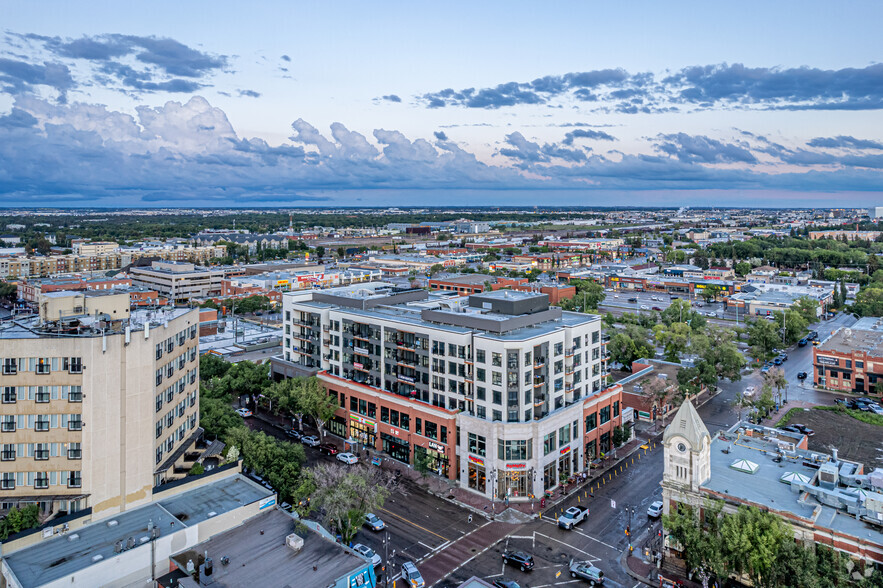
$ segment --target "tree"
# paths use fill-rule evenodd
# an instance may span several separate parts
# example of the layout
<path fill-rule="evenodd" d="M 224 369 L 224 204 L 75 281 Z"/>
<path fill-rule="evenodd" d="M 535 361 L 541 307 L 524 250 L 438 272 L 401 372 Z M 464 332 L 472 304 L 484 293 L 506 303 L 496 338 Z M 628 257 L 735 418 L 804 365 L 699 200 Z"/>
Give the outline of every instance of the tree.
<path fill-rule="evenodd" d="M 862 316 L 883 316 L 883 285 L 879 285 L 874 281 L 875 285 L 863 287 L 856 296 L 856 301 L 853 307 L 854 312 Z"/>
<path fill-rule="evenodd" d="M 688 323 L 693 331 L 700 331 L 705 327 L 707 322 L 705 318 L 691 307 L 689 301 L 679 299 L 673 301 L 669 306 L 660 313 L 660 318 L 664 323 L 669 324 L 680 322 Z"/>
<path fill-rule="evenodd" d="M 341 534 L 344 543 L 348 543 L 362 526 L 366 513 L 380 509 L 396 483 L 391 472 L 377 468 L 361 468 L 351 467 L 340 464 L 321 464 L 305 471 L 305 482 L 298 491 L 311 493 L 310 508 L 324 510 L 324 521 L 333 531 Z"/>
<path fill-rule="evenodd" d="M 728 562 L 731 572 L 739 574 L 747 574 L 753 585 L 759 588 L 771 588 L 776 585 L 776 569 L 780 562 L 778 561 L 784 542 L 794 540 L 790 527 L 776 514 L 745 506 L 741 506 L 737 511 L 722 518 L 720 525 L 720 535 L 722 542 L 722 560 Z"/>
<path fill-rule="evenodd" d="M 203 393 L 204 386 L 201 386 L 199 407 L 200 417 L 200 426 L 204 429 L 206 438 L 211 439 L 223 438 L 226 432 L 242 423 L 242 419 L 235 413 L 228 394 L 221 398 L 213 398 Z"/>
<path fill-rule="evenodd" d="M 424 477 L 428 474 L 429 471 L 430 459 L 428 455 L 425 451 L 415 451 L 414 458 L 414 469 Z"/>
<path fill-rule="evenodd" d="M 654 347 L 648 342 L 647 330 L 635 325 L 627 325 L 625 332 L 617 332 L 612 338 L 607 347 L 611 355 L 611 361 L 617 362 L 623 365 L 625 369 L 630 370 L 632 362 L 643 357 L 652 357 L 654 354 Z"/>
<path fill-rule="evenodd" d="M 778 367 L 774 367 L 769 370 L 763 376 L 764 387 L 767 387 L 771 390 L 776 389 L 776 402 L 779 403 L 779 395 L 782 390 L 787 388 L 788 383 L 783 370 Z"/>
<path fill-rule="evenodd" d="M 689 324 L 684 323 L 673 323 L 669 325 L 659 324 L 652 329 L 656 342 L 664 348 L 664 360 L 672 362 L 679 363 L 681 354 L 685 352 L 690 343 L 692 331 Z"/>
<path fill-rule="evenodd" d="M 770 321 L 763 319 L 755 319 L 749 323 L 748 330 L 748 341 L 752 357 L 758 360 L 763 361 L 769 358 L 772 354 L 772 350 L 778 347 L 781 342 L 781 338 L 775 325 Z"/>
<path fill-rule="evenodd" d="M 751 272 L 752 267 L 750 263 L 746 262 L 739 262 L 734 265 L 733 268 L 736 275 L 740 277 L 744 277 L 746 275 Z"/>
<path fill-rule="evenodd" d="M 576 293 L 573 299 L 575 303 L 581 304 L 583 313 L 589 309 L 596 310 L 606 296 L 604 288 L 601 284 L 591 280 L 572 280 L 570 283 L 576 287 Z"/>
<path fill-rule="evenodd" d="M 214 354 L 205 354 L 199 357 L 199 373 L 201 381 L 209 381 L 216 377 L 219 378 L 224 376 L 233 364 Z"/>
<path fill-rule="evenodd" d="M 17 299 L 17 286 L 16 284 L 4 281 L 0 281 L 0 298 L 4 299 L 13 300 Z"/>
<path fill-rule="evenodd" d="M 314 418 L 320 433 L 320 437 L 324 438 L 324 429 L 325 425 L 334 415 L 339 406 L 336 397 L 329 395 L 326 389 L 322 386 L 317 377 L 314 376 L 303 380 L 298 393 L 300 397 L 297 401 L 299 406 L 303 407 L 304 412 Z"/>
<path fill-rule="evenodd" d="M 800 312 L 789 308 L 785 310 L 785 315 L 784 319 L 785 327 L 785 342 L 790 345 L 796 342 L 800 339 L 805 336 L 809 323 Z M 782 313 L 775 313 L 776 319 L 775 324 L 782 325 Z"/>
<path fill-rule="evenodd" d="M 792 306 L 792 309 L 800 315 L 808 325 L 818 320 L 818 312 L 819 305 L 817 300 L 804 296 L 797 299 Z"/>
<path fill-rule="evenodd" d="M 432 277 L 442 271 L 443 271 L 444 268 L 442 264 L 433 264 L 429 269 L 427 273 L 429 277 Z"/>
<path fill-rule="evenodd" d="M 656 416 L 662 418 L 662 423 L 664 426 L 665 412 L 665 407 L 668 403 L 674 390 L 668 381 L 657 376 L 649 378 L 642 384 L 641 393 L 649 401 L 651 405 L 656 407 Z"/>
<path fill-rule="evenodd" d="M 761 393 L 753 400 L 752 405 L 757 412 L 759 419 L 764 418 L 775 408 L 775 402 L 772 394 L 772 390 L 768 385 L 764 384 L 761 389 Z"/>
<path fill-rule="evenodd" d="M 281 500 L 286 501 L 292 500 L 301 481 L 301 465 L 305 460 L 305 453 L 302 446 L 277 439 L 258 431 L 252 431 L 243 425 L 229 430 L 224 439 L 228 446 L 239 448 L 244 467 L 251 469 L 263 476 L 277 491 Z"/>
<path fill-rule="evenodd" d="M 711 577 L 726 577 L 727 571 L 723 553 L 723 546 L 719 537 L 720 515 L 722 508 L 722 501 L 706 501 L 704 517 L 701 521 L 699 511 L 686 505 L 679 505 L 671 514 L 662 516 L 663 525 L 673 540 L 680 544 L 687 569 L 702 581 L 703 587 L 707 587 Z"/>
<path fill-rule="evenodd" d="M 324 256 L 326 251 L 324 246 L 318 245 L 315 249 L 315 253 L 318 259 L 321 260 Z"/>
<path fill-rule="evenodd" d="M 39 507 L 35 504 L 31 504 L 23 507 L 14 507 L 10 508 L 5 517 L 0 522 L 0 540 L 6 540 L 9 536 L 22 531 L 39 526 Z"/>
<path fill-rule="evenodd" d="M 346 249 L 341 246 L 337 248 L 337 256 L 340 260 L 344 258 L 346 254 Z"/>
<path fill-rule="evenodd" d="M 704 332 L 693 335 L 691 346 L 692 350 L 699 356 L 700 360 L 696 363 L 700 368 L 700 375 L 706 385 L 716 384 L 719 379 L 727 379 L 733 382 L 741 380 L 741 372 L 745 365 L 745 359 L 734 341 L 734 335 L 731 330 L 717 327 L 709 326 Z M 709 370 L 714 380 L 709 382 L 704 376 Z M 699 364 L 707 364 L 710 369 L 706 370 Z"/>

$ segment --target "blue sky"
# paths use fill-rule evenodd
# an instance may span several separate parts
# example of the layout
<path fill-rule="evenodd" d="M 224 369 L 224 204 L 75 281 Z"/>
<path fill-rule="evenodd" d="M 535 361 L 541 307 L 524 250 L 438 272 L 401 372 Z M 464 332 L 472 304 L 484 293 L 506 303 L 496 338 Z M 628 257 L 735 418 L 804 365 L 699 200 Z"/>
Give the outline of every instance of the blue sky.
<path fill-rule="evenodd" d="M 0 2 L 0 205 L 165 206 L 415 205 L 446 204 L 864 206 L 883 203 L 883 65 L 877 28 L 883 19 L 881 2 L 628 3 L 450 2 L 433 5 L 410 2 L 93 2 Z"/>

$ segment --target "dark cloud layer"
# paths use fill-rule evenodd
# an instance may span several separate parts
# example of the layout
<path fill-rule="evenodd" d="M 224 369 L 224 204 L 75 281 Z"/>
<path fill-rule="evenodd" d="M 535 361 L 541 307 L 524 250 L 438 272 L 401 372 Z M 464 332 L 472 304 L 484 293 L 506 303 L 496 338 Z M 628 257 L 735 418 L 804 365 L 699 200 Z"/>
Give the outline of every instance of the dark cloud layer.
<path fill-rule="evenodd" d="M 547 104 L 554 100 L 568 97 L 578 101 L 602 103 L 616 112 L 629 113 L 647 113 L 671 111 L 681 106 L 696 108 L 738 107 L 742 108 L 859 110 L 883 108 L 883 63 L 865 67 L 828 70 L 807 67 L 795 68 L 748 68 L 741 64 L 720 64 L 687 67 L 659 79 L 651 73 L 631 74 L 621 69 L 609 69 L 542 77 L 529 82 L 509 82 L 486 88 L 448 89 L 424 94 L 418 98 L 429 108 L 456 107 L 495 109 L 508 106 Z"/>
<path fill-rule="evenodd" d="M 807 143 L 808 146 L 822 148 L 839 148 L 865 150 L 871 149 L 876 150 L 883 150 L 883 142 L 855 138 L 851 136 L 840 136 L 829 138 L 818 137 L 811 140 Z"/>

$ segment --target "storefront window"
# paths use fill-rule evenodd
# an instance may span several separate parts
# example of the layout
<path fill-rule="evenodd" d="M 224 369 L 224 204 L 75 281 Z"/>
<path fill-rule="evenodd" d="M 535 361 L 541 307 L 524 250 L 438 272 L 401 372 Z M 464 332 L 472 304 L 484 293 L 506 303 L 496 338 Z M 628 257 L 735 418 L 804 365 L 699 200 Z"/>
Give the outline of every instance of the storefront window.
<path fill-rule="evenodd" d="M 429 471 L 443 477 L 447 477 L 449 464 L 447 456 L 443 453 L 431 448 L 428 449 L 415 444 L 415 464 L 418 459 L 426 458 L 426 466 Z"/>
<path fill-rule="evenodd" d="M 549 490 L 557 485 L 556 467 L 556 463 L 554 461 L 544 467 L 544 477 L 543 482 L 544 486 L 544 490 Z"/>
<path fill-rule="evenodd" d="M 333 416 L 331 420 L 327 423 L 327 428 L 330 433 L 340 437 L 346 438 L 347 436 L 346 424 L 343 418 L 339 416 Z"/>
<path fill-rule="evenodd" d="M 585 457 L 587 463 L 597 458 L 597 444 L 596 440 L 592 440 L 586 444 L 585 449 Z"/>
<path fill-rule="evenodd" d="M 513 471 L 502 471 L 498 480 L 498 486 L 497 490 L 499 498 L 515 498 L 528 496 L 529 492 L 529 485 L 528 472 L 524 470 L 517 470 Z"/>
<path fill-rule="evenodd" d="M 410 448 L 409 443 L 394 436 L 385 433 L 381 433 L 382 445 L 382 449 L 392 458 L 398 461 L 408 464 L 410 463 Z"/>
<path fill-rule="evenodd" d="M 608 432 L 601 435 L 600 440 L 600 450 L 602 454 L 606 454 L 610 450 L 611 446 L 611 436 L 609 432 Z"/>
<path fill-rule="evenodd" d="M 532 440 L 498 440 L 498 459 L 506 461 L 519 460 L 527 460 L 532 459 Z"/>
<path fill-rule="evenodd" d="M 468 465 L 468 487 L 471 489 L 476 490 L 482 493 L 486 493 L 486 472 L 483 464 L 477 464 L 470 461 Z"/>
<path fill-rule="evenodd" d="M 366 419 L 361 419 L 357 420 L 351 416 L 349 437 L 359 443 L 372 447 L 376 447 L 376 424 Z"/>

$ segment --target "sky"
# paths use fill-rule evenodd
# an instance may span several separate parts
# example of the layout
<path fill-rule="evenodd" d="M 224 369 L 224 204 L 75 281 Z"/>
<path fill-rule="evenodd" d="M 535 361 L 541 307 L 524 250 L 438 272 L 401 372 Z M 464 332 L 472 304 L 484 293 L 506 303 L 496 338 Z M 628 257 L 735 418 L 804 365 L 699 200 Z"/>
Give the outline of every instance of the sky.
<path fill-rule="evenodd" d="M 755 206 L 786 207 L 883 205 L 883 47 L 878 34 L 883 8 L 880 1 L 605 2 L 329 2 L 13 1 L 0 2 L 0 206 L 122 207 L 129 206 L 289 207 L 294 206 Z"/>

